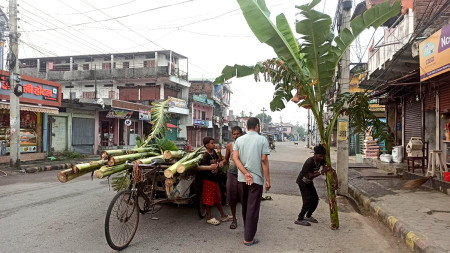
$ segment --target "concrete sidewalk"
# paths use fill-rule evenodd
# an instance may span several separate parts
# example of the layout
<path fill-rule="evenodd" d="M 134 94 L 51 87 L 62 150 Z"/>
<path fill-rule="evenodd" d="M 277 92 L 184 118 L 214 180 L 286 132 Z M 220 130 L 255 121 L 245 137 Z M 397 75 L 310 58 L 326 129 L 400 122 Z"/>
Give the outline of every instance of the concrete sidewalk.
<path fill-rule="evenodd" d="M 407 190 L 402 187 L 406 181 L 399 176 L 377 168 L 349 168 L 349 189 L 350 195 L 375 216 L 379 220 L 389 227 L 392 232 L 406 243 L 410 249 L 416 252 L 450 252 L 450 241 L 448 237 L 450 229 L 450 196 L 445 194 L 425 187 L 421 187 L 415 190 Z"/>

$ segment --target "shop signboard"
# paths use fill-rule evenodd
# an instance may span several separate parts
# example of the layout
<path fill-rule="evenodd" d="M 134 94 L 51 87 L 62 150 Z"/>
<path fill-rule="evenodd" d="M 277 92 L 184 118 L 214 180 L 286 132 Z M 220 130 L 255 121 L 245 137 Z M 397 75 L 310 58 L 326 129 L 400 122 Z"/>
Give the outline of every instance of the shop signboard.
<path fill-rule="evenodd" d="M 194 101 L 206 104 L 213 106 L 214 106 L 214 101 L 210 99 L 207 98 L 206 94 L 202 94 L 200 95 L 193 95 L 193 99 Z"/>
<path fill-rule="evenodd" d="M 193 95 L 193 99 L 194 101 L 202 103 L 206 103 L 207 98 L 206 97 L 206 96 L 197 95 Z"/>
<path fill-rule="evenodd" d="M 196 119 L 194 119 L 194 125 L 208 126 L 208 121 L 204 120 Z"/>
<path fill-rule="evenodd" d="M 187 104 L 186 100 L 181 99 L 172 97 L 169 97 L 170 101 L 169 102 L 169 106 L 172 107 L 187 108 Z"/>
<path fill-rule="evenodd" d="M 126 119 L 128 119 L 132 117 L 133 111 L 126 110 L 122 109 L 113 108 L 112 107 L 106 116 L 108 118 Z"/>
<path fill-rule="evenodd" d="M 151 114 L 150 110 L 139 109 L 139 120 L 143 120 L 150 121 L 151 119 Z"/>
<path fill-rule="evenodd" d="M 49 81 L 28 76 L 21 76 L 20 84 L 23 88 L 23 95 L 19 98 L 21 102 L 44 105 L 57 106 L 61 106 L 61 84 Z M 10 85 L 8 80 L 9 74 L 7 71 L 0 71 L 0 80 L 1 84 L 0 91 L 0 98 L 2 99 L 9 100 L 10 89 Z"/>
<path fill-rule="evenodd" d="M 447 72 L 450 71 L 450 24 L 448 24 L 429 37 L 429 38 L 420 43 L 419 47 L 420 61 L 420 80 L 424 81 L 428 79 Z"/>

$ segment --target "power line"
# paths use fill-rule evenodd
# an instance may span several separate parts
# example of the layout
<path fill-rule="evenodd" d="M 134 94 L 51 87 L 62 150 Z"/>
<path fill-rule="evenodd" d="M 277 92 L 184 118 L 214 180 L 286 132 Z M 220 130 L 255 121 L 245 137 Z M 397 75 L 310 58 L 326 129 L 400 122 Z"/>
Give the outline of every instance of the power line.
<path fill-rule="evenodd" d="M 95 21 L 97 22 L 84 22 L 76 24 L 66 26 L 67 28 L 72 27 L 80 26 L 88 24 L 104 22 L 120 19 L 137 15 L 142 14 L 148 12 L 157 10 L 183 4 L 186 3 L 196 1 L 194 0 L 187 0 L 185 1 L 161 6 L 148 9 L 134 13 L 106 19 Z M 49 29 L 45 29 L 30 31 L 29 32 L 43 31 L 56 30 L 63 29 L 63 27 L 54 27 L 56 28 Z"/>
<path fill-rule="evenodd" d="M 99 10 L 91 10 L 83 13 L 78 12 L 76 13 L 48 13 L 48 15 L 63 15 L 65 16 L 70 15 L 75 15 L 86 14 L 98 11 Z M 132 0 L 124 3 L 111 6 L 102 8 L 100 10 L 106 10 L 122 6 L 127 5 L 131 3 L 136 2 L 136 0 Z"/>

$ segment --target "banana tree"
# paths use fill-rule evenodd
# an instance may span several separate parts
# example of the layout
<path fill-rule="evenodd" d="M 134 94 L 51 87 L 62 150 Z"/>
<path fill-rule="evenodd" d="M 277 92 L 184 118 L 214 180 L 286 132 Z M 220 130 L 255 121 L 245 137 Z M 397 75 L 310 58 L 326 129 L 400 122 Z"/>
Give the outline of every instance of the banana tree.
<path fill-rule="evenodd" d="M 275 91 L 270 106 L 272 111 L 282 110 L 288 101 L 292 101 L 305 108 L 311 109 L 317 124 L 322 143 L 327 149 L 326 162 L 331 166 L 330 151 L 330 144 L 333 129 L 339 115 L 346 113 L 350 118 L 350 126 L 354 126 L 357 130 L 362 131 L 370 124 L 380 128 L 381 124 L 368 108 L 368 93 L 341 94 L 330 107 L 329 102 L 328 92 L 333 85 L 336 69 L 342 56 L 363 30 L 372 27 L 376 28 L 391 18 L 399 14 L 401 9 L 400 1 L 396 1 L 392 6 L 388 1 L 373 7 L 354 19 L 350 24 L 350 29 L 345 28 L 339 35 L 335 36 L 331 30 L 332 20 L 330 16 L 313 9 L 321 0 L 314 0 L 310 3 L 296 7 L 303 18 L 295 23 L 296 32 L 299 36 L 299 41 L 295 36 L 284 14 L 279 14 L 275 20 L 275 25 L 270 18 L 270 12 L 266 5 L 264 0 L 237 0 L 249 26 L 259 41 L 272 47 L 278 58 L 270 59 L 251 66 L 237 65 L 224 67 L 222 75 L 216 78 L 215 83 L 221 83 L 234 77 L 241 77 L 254 75 L 256 81 L 260 81 L 261 73 L 265 81 L 271 81 L 275 86 Z M 330 202 L 331 229 L 337 229 L 339 225 L 338 215 L 333 187 L 334 179 L 331 172 L 327 174 L 328 195 Z M 334 113 L 327 127 L 323 118 L 327 108 Z M 347 101 L 349 108 L 344 110 L 343 106 Z M 379 135 L 383 131 L 377 131 Z"/>

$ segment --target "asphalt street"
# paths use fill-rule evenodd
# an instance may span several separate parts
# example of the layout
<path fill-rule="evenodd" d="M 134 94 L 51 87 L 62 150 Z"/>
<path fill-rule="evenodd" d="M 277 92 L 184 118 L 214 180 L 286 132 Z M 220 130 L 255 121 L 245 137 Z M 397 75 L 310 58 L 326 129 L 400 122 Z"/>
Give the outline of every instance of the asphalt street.
<path fill-rule="evenodd" d="M 269 194 L 274 200 L 263 201 L 257 237 L 261 243 L 250 247 L 243 246 L 243 228 L 240 214 L 238 218 L 238 229 L 229 230 L 229 223 L 213 226 L 198 218 L 196 210 L 190 205 L 165 205 L 161 211 L 155 215 L 156 219 L 151 219 L 149 214 L 141 215 L 136 235 L 125 252 L 244 252 L 257 251 L 264 252 L 409 252 L 406 248 L 389 230 L 372 218 L 363 215 L 356 211 L 346 198 L 338 198 L 341 229 L 334 231 L 329 229 L 329 220 L 323 179 L 318 179 L 316 183 L 321 200 L 315 216 L 320 222 L 310 227 L 302 227 L 293 223 L 301 207 L 301 198 L 295 180 L 304 160 L 312 154 L 300 142 L 298 146 L 290 143 L 277 143 L 276 151 L 269 156 L 270 164 L 272 188 Z M 51 171 L 34 174 L 14 174 L 0 178 L 0 252 L 113 252 L 106 243 L 104 231 L 104 221 L 108 205 L 116 193 L 109 188 L 107 180 L 91 180 L 90 176 L 86 175 L 65 184 L 59 183 L 56 177 L 57 171 Z M 213 214 L 218 218 L 218 212 L 214 207 Z"/>

